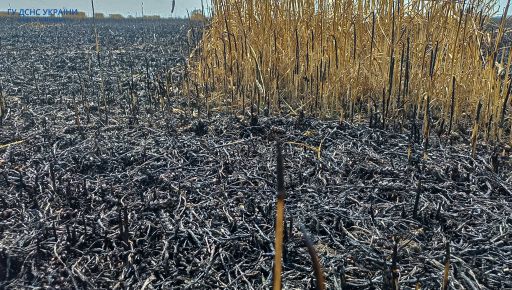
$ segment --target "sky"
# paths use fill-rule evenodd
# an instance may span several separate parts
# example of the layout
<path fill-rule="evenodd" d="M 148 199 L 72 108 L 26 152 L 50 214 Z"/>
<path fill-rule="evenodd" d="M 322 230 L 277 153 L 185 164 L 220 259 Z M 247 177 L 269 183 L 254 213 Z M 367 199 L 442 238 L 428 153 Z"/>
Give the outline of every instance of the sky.
<path fill-rule="evenodd" d="M 144 3 L 144 15 L 159 15 L 163 17 L 167 17 L 171 16 L 171 4 L 172 0 L 94 0 L 95 8 L 95 12 L 101 12 L 105 14 L 121 14 L 125 16 L 131 15 L 136 16 L 140 16 L 142 9 L 141 3 Z M 63 8 L 72 9 L 77 9 L 80 11 L 84 11 L 88 14 L 91 14 L 91 0 L 0 0 L 0 11 L 5 11 L 9 9 L 59 9 Z M 187 10 L 190 11 L 201 8 L 201 0 L 176 0 L 175 10 L 173 16 L 183 17 L 187 16 Z M 504 7 L 507 0 L 499 0 L 500 6 Z M 203 0 L 206 5 L 211 0 Z M 264 2 L 269 0 L 260 0 Z"/>
<path fill-rule="evenodd" d="M 140 16 L 142 11 L 142 2 L 144 9 L 144 15 L 159 15 L 163 17 L 167 17 L 171 16 L 171 4 L 172 0 L 94 0 L 95 12 L 100 12 L 106 14 L 116 14 Z M 84 11 L 88 14 L 92 14 L 91 4 L 91 0 L 0 0 L 0 11 L 6 11 L 10 9 L 60 9 L 64 8 L 69 9 L 77 9 L 80 11 Z M 183 17 L 187 16 L 187 9 L 189 12 L 195 9 L 201 9 L 201 0 L 176 0 L 176 4 L 173 16 Z M 206 5 L 211 0 L 203 0 Z"/>

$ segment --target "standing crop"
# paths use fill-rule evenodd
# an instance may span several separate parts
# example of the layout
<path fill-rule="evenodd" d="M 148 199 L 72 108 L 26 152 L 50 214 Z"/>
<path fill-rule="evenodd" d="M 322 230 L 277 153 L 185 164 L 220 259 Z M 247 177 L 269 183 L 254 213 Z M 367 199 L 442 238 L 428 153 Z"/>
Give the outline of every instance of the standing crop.
<path fill-rule="evenodd" d="M 510 135 L 509 96 L 510 79 L 496 72 L 499 66 L 508 71 L 511 63 L 510 48 L 501 45 L 505 32 L 505 15 L 497 25 L 491 19 L 497 0 L 438 1 L 413 0 L 409 1 L 295 0 L 267 1 L 245 0 L 212 0 L 212 14 L 211 21 L 198 48 L 201 53 L 191 61 L 190 87 L 194 95 L 208 101 L 207 111 L 219 110 L 237 113 L 253 108 L 256 113 L 267 112 L 274 114 L 298 114 L 302 112 L 324 118 L 335 118 L 352 120 L 356 117 L 370 117 L 382 127 L 397 126 L 419 127 L 426 151 L 430 132 L 451 132 L 455 129 L 469 129 L 477 118 L 481 133 L 490 140 L 501 140 Z M 480 101 L 482 105 L 479 118 L 474 115 Z"/>

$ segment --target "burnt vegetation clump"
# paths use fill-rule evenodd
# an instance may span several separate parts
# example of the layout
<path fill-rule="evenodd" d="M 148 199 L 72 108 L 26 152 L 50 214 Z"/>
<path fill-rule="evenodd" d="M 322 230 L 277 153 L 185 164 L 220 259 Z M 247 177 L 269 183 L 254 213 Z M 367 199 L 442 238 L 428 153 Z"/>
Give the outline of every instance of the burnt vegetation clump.
<path fill-rule="evenodd" d="M 323 35 L 327 55 L 321 56 L 321 35 L 295 24 L 289 36 L 269 30 L 272 45 L 260 46 L 233 29 L 238 16 L 247 21 L 265 15 L 251 15 L 241 1 L 213 1 L 216 11 L 225 11 L 226 19 L 203 17 L 193 20 L 94 20 L 61 25 L 20 23 L 0 18 L 0 67 L 0 289 L 39 288 L 84 289 L 270 289 L 440 289 L 511 289 L 512 191 L 510 132 L 510 79 L 496 79 L 490 69 L 484 70 L 493 86 L 486 98 L 462 100 L 464 86 L 460 59 L 455 59 L 454 75 L 439 77 L 441 63 L 451 62 L 449 53 L 462 37 L 444 47 L 440 39 L 419 52 L 400 25 L 408 21 L 401 3 L 381 7 L 388 17 L 384 20 L 373 14 L 363 18 L 353 17 L 344 34 Z M 328 82 L 343 64 L 370 61 L 364 54 L 387 60 L 375 71 L 383 75 L 371 85 L 379 90 L 364 102 L 355 95 L 367 92 L 355 69 L 330 92 Z M 467 6 L 459 23 L 447 18 L 451 28 L 468 26 L 468 32 L 484 20 L 475 7 Z M 414 98 L 411 89 L 418 84 L 418 53 L 424 56 L 425 71 L 424 98 Z M 292 60 L 265 61 L 272 51 L 283 49 L 280 37 L 289 37 Z M 512 58 L 499 49 L 495 61 L 508 66 Z M 342 91 L 351 93 L 337 103 L 326 98 Z M 222 29 L 223 34 L 206 48 L 204 40 Z M 507 34 L 496 27 L 494 35 L 504 34 L 500 48 L 508 45 Z M 433 17 L 441 17 L 447 8 L 435 6 Z M 279 67 L 288 65 L 287 76 L 282 75 Z M 324 119 L 321 112 L 337 116 Z M 383 47 L 386 38 L 395 44 Z M 353 91 L 342 86 L 353 82 Z M 295 86 L 284 88 L 286 79 Z M 221 44 L 214 53 L 203 54 Z M 18 41 L 19 34 L 31 36 Z"/>

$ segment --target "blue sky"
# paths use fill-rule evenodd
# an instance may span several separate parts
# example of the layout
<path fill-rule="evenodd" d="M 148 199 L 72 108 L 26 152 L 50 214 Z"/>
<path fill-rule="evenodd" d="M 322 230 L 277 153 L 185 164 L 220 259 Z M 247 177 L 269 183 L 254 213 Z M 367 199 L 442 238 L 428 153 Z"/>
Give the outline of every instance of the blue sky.
<path fill-rule="evenodd" d="M 95 0 L 95 11 L 107 14 L 119 14 L 136 16 L 141 14 L 141 3 L 144 2 L 144 15 L 159 15 L 163 17 L 169 17 L 171 8 L 171 0 Z M 76 9 L 87 13 L 91 13 L 91 0 L 0 0 L 0 10 L 5 11 L 10 8 L 15 9 L 57 9 L 61 8 Z M 175 16 L 186 16 L 188 12 L 201 7 L 201 0 L 176 0 L 176 5 L 174 13 Z M 500 6 L 504 7 L 506 0 L 499 0 Z M 205 6 L 211 0 L 204 0 Z M 264 2 L 269 0 L 260 0 Z"/>

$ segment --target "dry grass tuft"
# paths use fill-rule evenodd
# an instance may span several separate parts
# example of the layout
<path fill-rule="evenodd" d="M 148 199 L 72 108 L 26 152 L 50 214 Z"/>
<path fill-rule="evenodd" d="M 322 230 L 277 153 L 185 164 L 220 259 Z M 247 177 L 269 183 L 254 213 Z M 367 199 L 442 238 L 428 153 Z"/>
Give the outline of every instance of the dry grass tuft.
<path fill-rule="evenodd" d="M 242 0 L 212 0 L 212 18 L 198 49 L 202 53 L 192 62 L 191 83 L 188 87 L 207 104 L 208 109 L 235 112 L 245 111 L 252 107 L 258 112 L 297 114 L 304 112 L 324 118 L 355 119 L 373 117 L 381 127 L 419 125 L 427 149 L 428 137 L 433 129 L 442 132 L 458 129 L 476 128 L 475 137 L 484 136 L 488 140 L 503 140 L 510 132 L 511 119 L 508 115 L 510 79 L 503 76 L 503 70 L 509 71 L 511 62 L 510 47 L 502 47 L 505 18 L 492 30 L 489 16 L 493 14 L 497 1 L 488 0 L 446 1 L 364 1 L 292 0 L 270 1 Z M 476 113 L 479 102 L 482 106 L 477 119 Z"/>

